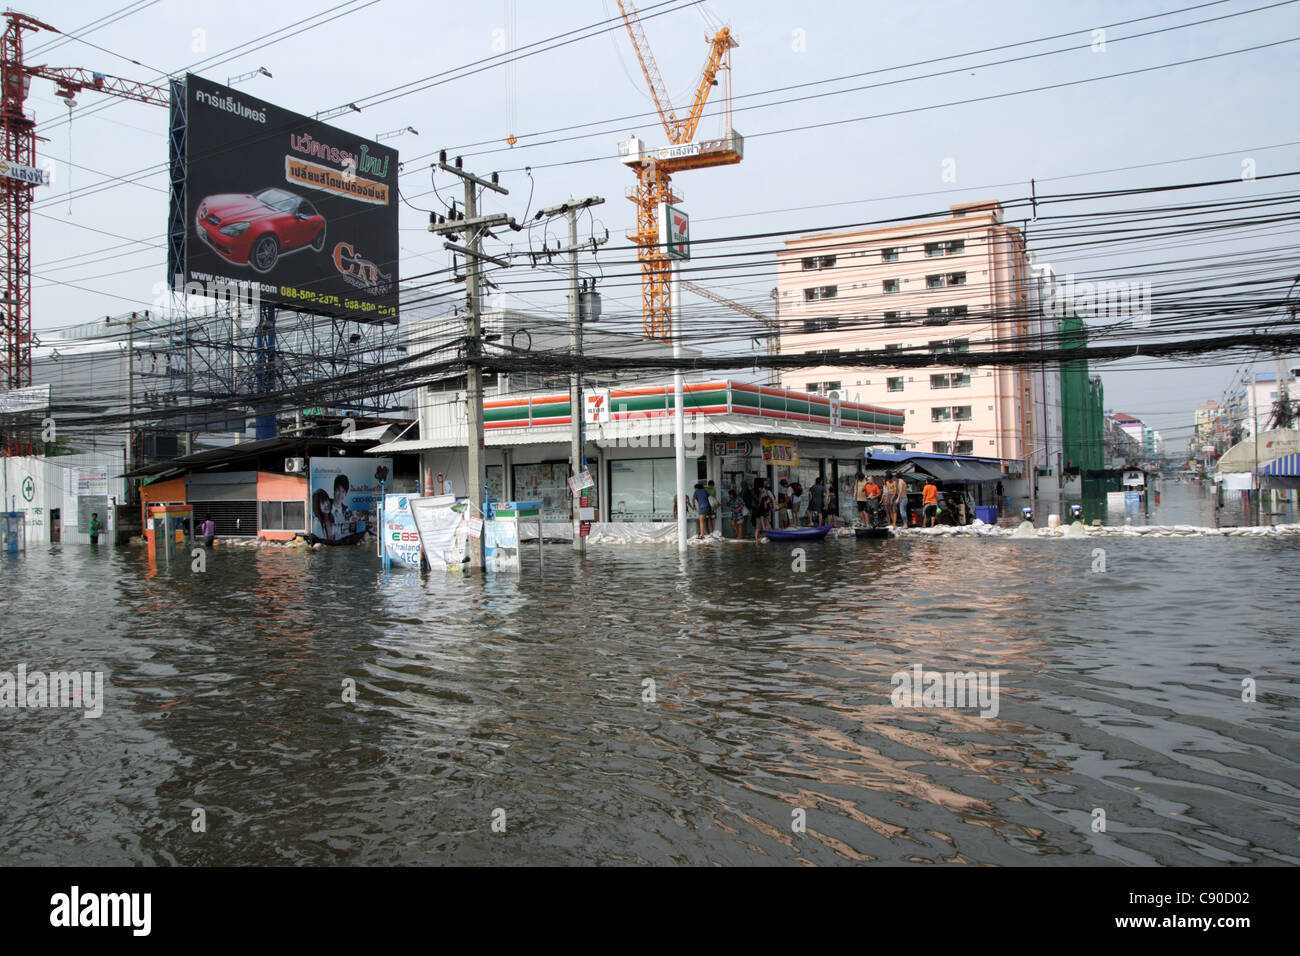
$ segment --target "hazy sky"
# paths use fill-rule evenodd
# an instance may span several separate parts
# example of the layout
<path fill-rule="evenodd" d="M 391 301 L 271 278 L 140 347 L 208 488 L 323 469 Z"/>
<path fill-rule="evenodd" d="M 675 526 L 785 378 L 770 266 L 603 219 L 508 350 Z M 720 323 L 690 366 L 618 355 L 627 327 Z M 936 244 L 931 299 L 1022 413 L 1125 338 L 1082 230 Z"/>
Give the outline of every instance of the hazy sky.
<path fill-rule="evenodd" d="M 1106 32 L 1106 46 L 980 69 L 984 61 L 1089 42 L 1090 33 L 961 62 L 969 68 L 953 75 L 735 113 L 733 124 L 747 139 L 743 164 L 677 176 L 696 238 L 829 226 L 942 210 L 954 202 L 1023 197 L 1033 176 L 1041 192 L 1092 190 L 1239 177 L 1248 158 L 1260 175 L 1300 168 L 1299 43 L 1074 87 L 787 133 L 777 131 L 1075 80 L 1300 37 L 1300 3 L 1292 2 L 1214 23 L 1126 41 L 1125 35 L 1269 5 L 1236 0 Z M 599 126 L 595 137 L 510 149 L 505 137 L 645 112 L 652 107 L 626 32 L 619 30 L 396 99 L 331 121 L 366 136 L 411 125 L 420 132 L 392 140 L 406 162 L 402 190 L 412 207 L 432 207 L 427 154 L 441 147 L 466 153 L 471 170 L 499 170 L 512 195 L 491 206 L 522 216 L 533 191 L 532 209 L 572 196 L 606 196 L 595 217 L 616 246 L 633 223 L 632 174 L 614 158 L 617 141 L 632 131 L 657 144 L 665 135 L 652 118 Z M 38 156 L 55 162 L 55 183 L 39 191 L 33 223 L 34 323 L 38 331 L 149 306 L 164 275 L 167 202 L 165 109 L 82 93 L 70 123 L 50 83 L 36 80 L 28 104 L 41 124 Z M 709 0 L 707 19 L 727 22 L 742 45 L 732 55 L 736 107 L 797 93 L 739 99 L 746 94 L 1064 33 L 1192 6 L 1186 2 L 791 3 Z M 333 22 L 199 72 L 216 82 L 263 65 L 273 74 L 240 84 L 250 94 L 308 115 L 473 61 L 604 19 L 618 12 L 613 0 L 507 4 L 356 0 Z M 341 2 L 162 1 L 95 32 L 41 51 L 54 36 L 27 33 L 28 60 L 151 80 Z M 1181 444 L 1198 402 L 1222 396 L 1234 369 L 1141 364 L 1137 370 L 1105 367 L 1106 406 L 1135 414 Z M 646 31 L 675 104 L 687 104 L 707 52 L 705 15 L 694 7 L 646 21 Z M 448 258 L 418 210 L 402 207 L 402 277 L 444 267 Z M 69 32 L 124 6 L 125 0 L 19 3 L 18 8 Z M 759 305 L 774 283 L 771 274 L 725 280 L 724 294 Z M 640 301 L 634 282 L 605 287 L 605 313 L 636 314 Z M 1131 252 L 1129 260 L 1047 257 L 1061 275 L 1142 261 Z M 529 295 L 518 285 L 503 303 L 522 310 L 563 308 L 554 295 Z M 802 91 L 818 93 L 925 72 L 916 68 Z M 1286 189 L 1285 185 L 1243 182 L 1215 198 Z M 65 194 L 117 177 L 136 180 L 88 195 Z M 1294 230 L 1259 241 L 1296 250 Z M 438 176 L 443 196 L 460 195 L 450 176 Z M 1080 174 L 1169 161 L 1178 162 L 1100 175 Z M 707 116 L 700 132 L 711 133 L 719 124 Z"/>

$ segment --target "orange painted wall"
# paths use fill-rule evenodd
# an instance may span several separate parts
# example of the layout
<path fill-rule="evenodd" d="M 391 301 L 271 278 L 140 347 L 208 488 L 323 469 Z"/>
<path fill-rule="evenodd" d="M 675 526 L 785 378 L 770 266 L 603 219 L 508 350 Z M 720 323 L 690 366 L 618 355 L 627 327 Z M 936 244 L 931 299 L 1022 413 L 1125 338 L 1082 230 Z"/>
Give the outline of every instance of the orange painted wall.
<path fill-rule="evenodd" d="M 150 505 L 167 504 L 171 503 L 180 504 L 187 503 L 185 480 L 183 476 L 160 482 L 156 482 L 143 486 L 140 491 L 141 497 L 141 517 L 142 527 L 148 527 L 147 517 L 147 509 Z"/>
<path fill-rule="evenodd" d="M 259 472 L 257 476 L 257 493 L 259 501 L 298 501 L 307 502 L 308 482 L 305 476 L 275 474 Z M 261 531 L 258 536 L 265 539 L 283 541 L 292 540 L 298 532 L 290 531 Z"/>

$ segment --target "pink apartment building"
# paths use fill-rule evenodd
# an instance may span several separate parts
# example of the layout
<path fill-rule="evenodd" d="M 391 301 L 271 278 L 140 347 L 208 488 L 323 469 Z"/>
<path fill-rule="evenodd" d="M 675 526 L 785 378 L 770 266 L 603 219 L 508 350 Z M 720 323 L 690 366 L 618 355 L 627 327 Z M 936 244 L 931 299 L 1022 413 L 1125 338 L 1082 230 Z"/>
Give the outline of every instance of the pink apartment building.
<path fill-rule="evenodd" d="M 777 259 L 782 354 L 818 353 L 808 367 L 782 371 L 781 385 L 905 409 L 904 438 L 916 442 L 915 450 L 1007 459 L 1009 476 L 1025 473 L 1024 459 L 1037 456 L 1033 415 L 1037 372 L 1003 367 L 969 368 L 942 365 L 944 354 L 1032 347 L 1037 324 L 1031 321 L 1031 275 L 1021 232 L 1003 222 L 999 202 L 952 205 L 950 218 L 914 222 L 865 231 L 812 235 L 789 241 Z M 938 364 L 916 368 L 846 367 L 835 364 L 834 352 L 865 349 L 933 356 Z"/>

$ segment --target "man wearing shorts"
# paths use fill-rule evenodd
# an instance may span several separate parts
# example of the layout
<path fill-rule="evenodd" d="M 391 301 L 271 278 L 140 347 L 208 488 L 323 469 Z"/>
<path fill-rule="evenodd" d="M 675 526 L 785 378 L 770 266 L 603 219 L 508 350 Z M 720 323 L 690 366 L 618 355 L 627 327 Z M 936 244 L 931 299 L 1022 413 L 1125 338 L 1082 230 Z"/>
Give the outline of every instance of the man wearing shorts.
<path fill-rule="evenodd" d="M 860 470 L 856 475 L 854 487 L 854 498 L 857 510 L 859 524 L 867 524 L 868 500 L 869 494 L 867 490 L 869 481 Z"/>
<path fill-rule="evenodd" d="M 756 507 L 754 511 L 755 535 L 755 542 L 759 542 L 763 530 L 769 530 L 772 526 L 771 522 L 775 509 L 775 498 L 767 487 L 764 479 L 755 479 L 754 491 L 756 498 Z"/>
<path fill-rule="evenodd" d="M 934 527 L 937 520 L 938 510 L 938 490 L 932 479 L 927 479 L 922 491 L 923 499 L 923 523 L 925 527 Z"/>

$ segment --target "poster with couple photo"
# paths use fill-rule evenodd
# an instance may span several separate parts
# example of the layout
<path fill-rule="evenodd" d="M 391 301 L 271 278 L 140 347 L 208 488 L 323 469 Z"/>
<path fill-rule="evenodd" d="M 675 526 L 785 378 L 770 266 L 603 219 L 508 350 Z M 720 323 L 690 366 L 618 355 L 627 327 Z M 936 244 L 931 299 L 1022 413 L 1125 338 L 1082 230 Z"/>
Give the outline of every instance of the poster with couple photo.
<path fill-rule="evenodd" d="M 366 458 L 313 458 L 309 478 L 309 500 L 311 520 L 311 532 L 318 540 L 328 543 L 351 543 L 376 530 L 376 513 L 382 481 L 388 480 L 392 472 L 392 459 Z"/>

